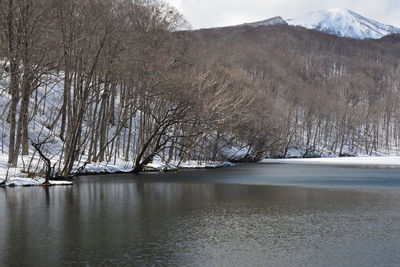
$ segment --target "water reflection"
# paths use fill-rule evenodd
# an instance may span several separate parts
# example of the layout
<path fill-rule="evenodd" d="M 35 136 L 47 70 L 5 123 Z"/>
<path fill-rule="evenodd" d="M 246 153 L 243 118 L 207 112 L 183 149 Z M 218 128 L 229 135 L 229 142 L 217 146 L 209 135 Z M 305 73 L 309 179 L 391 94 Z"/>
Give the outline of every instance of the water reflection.
<path fill-rule="evenodd" d="M 400 193 L 398 189 L 357 190 L 333 188 L 312 188 L 277 186 L 263 186 L 211 183 L 208 176 L 207 182 L 184 182 L 172 175 L 131 177 L 124 175 L 110 178 L 105 176 L 85 178 L 72 187 L 42 188 L 13 188 L 0 191 L 0 266 L 43 265 L 92 265 L 107 264 L 200 266 L 219 265 L 263 266 L 268 265 L 353 265 L 365 266 L 379 264 L 396 266 L 399 262 L 400 234 Z"/>

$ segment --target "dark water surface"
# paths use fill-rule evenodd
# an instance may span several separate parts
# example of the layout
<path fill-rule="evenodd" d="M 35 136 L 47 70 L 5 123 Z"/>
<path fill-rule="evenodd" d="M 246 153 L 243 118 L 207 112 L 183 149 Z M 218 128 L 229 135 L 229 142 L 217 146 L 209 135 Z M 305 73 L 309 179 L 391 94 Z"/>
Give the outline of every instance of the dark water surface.
<path fill-rule="evenodd" d="M 36 188 L 14 188 L 0 189 L 0 266 L 130 265 L 135 266 L 350 266 L 400 266 L 400 170 L 322 166 L 244 164 L 229 168 L 210 170 L 199 170 L 160 174 L 99 176 L 83 177 L 72 187 Z"/>

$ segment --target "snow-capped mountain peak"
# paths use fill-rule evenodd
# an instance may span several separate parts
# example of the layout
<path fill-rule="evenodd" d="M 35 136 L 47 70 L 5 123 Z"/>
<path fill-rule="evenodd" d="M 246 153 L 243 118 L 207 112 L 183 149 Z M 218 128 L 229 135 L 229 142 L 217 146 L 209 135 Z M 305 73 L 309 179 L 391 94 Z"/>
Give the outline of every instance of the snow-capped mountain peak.
<path fill-rule="evenodd" d="M 400 29 L 389 25 L 386 25 L 362 16 L 350 10 L 342 8 L 334 8 L 332 9 L 312 12 L 296 18 L 286 20 L 289 25 L 302 26 L 306 28 L 318 30 L 331 34 L 337 35 L 342 37 L 346 37 L 362 39 L 369 38 L 378 39 L 384 36 L 395 33 L 400 34 Z"/>

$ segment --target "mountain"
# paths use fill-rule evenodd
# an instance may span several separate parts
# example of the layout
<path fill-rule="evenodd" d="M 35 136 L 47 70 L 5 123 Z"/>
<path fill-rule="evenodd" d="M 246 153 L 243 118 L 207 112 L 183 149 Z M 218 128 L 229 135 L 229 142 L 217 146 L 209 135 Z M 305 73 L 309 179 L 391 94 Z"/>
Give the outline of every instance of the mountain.
<path fill-rule="evenodd" d="M 279 25 L 254 27 L 245 26 L 204 29 L 183 33 L 193 37 L 193 44 L 198 45 L 203 52 L 199 53 L 213 59 L 230 75 L 242 75 L 239 80 L 243 90 L 249 81 L 249 90 L 258 104 L 251 104 L 256 112 L 267 109 L 271 112 L 265 117 L 255 116 L 254 120 L 259 126 L 266 119 L 273 129 L 285 129 L 289 127 L 289 136 L 287 140 L 290 144 L 281 150 L 272 151 L 271 157 L 331 155 L 350 155 L 362 153 L 367 154 L 380 153 L 374 146 L 373 135 L 377 137 L 388 136 L 386 129 L 396 126 L 395 122 L 374 127 L 376 117 L 385 122 L 385 112 L 395 96 L 400 96 L 398 82 L 398 61 L 400 54 L 400 35 L 389 35 L 379 39 L 364 39 L 344 38 L 318 31 L 304 28 L 278 24 Z M 332 129 L 332 134 L 327 133 L 329 139 L 323 139 L 320 134 L 327 129 Z M 366 127 L 370 129 L 379 128 L 380 133 L 365 134 Z M 381 140 L 382 151 L 390 149 L 387 142 Z M 257 133 L 258 129 L 250 130 L 246 127 L 244 133 Z M 367 112 L 362 111 L 374 108 L 374 118 Z M 339 140 L 345 140 L 346 145 L 342 148 Z M 315 138 L 316 142 L 308 142 L 306 138 Z M 269 97 L 263 100 L 257 92 Z M 368 141 L 369 148 L 362 143 Z M 321 126 L 328 121 L 328 127 Z M 310 127 L 308 131 L 301 127 Z M 400 111 L 398 106 L 395 112 Z"/>
<path fill-rule="evenodd" d="M 288 24 L 282 17 L 279 16 L 275 17 L 261 21 L 250 23 L 243 24 L 245 25 L 258 27 L 259 26 L 270 26 L 274 25 L 281 24 L 287 25 Z"/>
<path fill-rule="evenodd" d="M 347 37 L 359 39 L 365 39 L 367 38 L 378 39 L 391 34 L 400 34 L 400 29 L 393 26 L 383 24 L 367 18 L 347 9 L 337 8 L 334 9 L 312 12 L 293 19 L 285 20 L 289 25 L 300 26 L 310 29 L 313 29 L 325 32 L 325 33 L 337 35 L 343 37 Z"/>

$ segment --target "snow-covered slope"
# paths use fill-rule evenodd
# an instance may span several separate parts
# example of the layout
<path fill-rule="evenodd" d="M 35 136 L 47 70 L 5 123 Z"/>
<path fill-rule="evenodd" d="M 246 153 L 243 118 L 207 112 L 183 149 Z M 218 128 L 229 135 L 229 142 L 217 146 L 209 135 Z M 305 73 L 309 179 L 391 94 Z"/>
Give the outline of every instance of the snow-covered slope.
<path fill-rule="evenodd" d="M 258 26 L 268 26 L 280 24 L 284 24 L 286 25 L 288 24 L 282 17 L 278 16 L 279 17 L 275 17 L 261 21 L 250 23 L 243 24 L 245 25 L 257 27 Z"/>
<path fill-rule="evenodd" d="M 63 101 L 63 90 L 64 86 L 62 73 L 51 73 L 42 77 L 47 83 L 37 89 L 37 99 L 41 100 L 35 103 L 35 98 L 30 99 L 30 121 L 28 125 L 29 133 L 29 138 L 34 141 L 38 142 L 49 137 L 49 141 L 42 146 L 42 151 L 51 161 L 56 173 L 61 165 L 63 155 L 62 151 L 65 145 L 64 141 L 59 138 L 59 134 L 61 125 L 61 120 L 56 120 L 54 128 L 50 129 L 49 124 L 55 120 Z M 31 145 L 29 155 L 19 157 L 17 168 L 12 168 L 8 161 L 8 151 L 10 126 L 7 120 L 7 116 L 10 103 L 11 97 L 8 93 L 9 81 L 9 75 L 1 76 L 2 70 L 0 69 L 0 187 L 2 182 L 7 179 L 6 185 L 11 186 L 37 186 L 42 184 L 45 180 L 39 176 L 44 174 L 44 166 L 43 161 Z M 89 163 L 82 169 L 88 158 L 86 153 L 79 161 L 76 161 L 72 172 L 78 171 L 82 173 L 105 173 L 128 172 L 132 171 L 134 163 L 131 158 L 128 162 L 122 157 L 107 157 L 108 161 Z M 214 168 L 234 165 L 227 162 L 192 160 L 182 162 L 178 159 L 166 163 L 158 154 L 144 169 L 154 171 L 175 170 L 179 168 Z M 70 185 L 73 183 L 66 181 L 50 181 L 54 185 Z M 138 111 L 136 117 L 133 117 L 133 125 L 136 125 L 136 121 L 140 119 L 140 114 Z M 139 128 L 133 128 L 131 139 L 138 135 L 137 132 Z M 110 128 L 109 135 L 113 136 L 116 130 L 116 126 Z M 231 147 L 230 155 L 241 155 Z M 87 131 L 87 119 L 83 124 L 83 131 Z M 121 137 L 127 140 L 128 136 L 125 132 Z M 0 60 L 0 68 L 3 66 L 5 62 Z M 118 99 L 115 103 L 117 108 L 119 104 Z M 37 104 L 37 110 L 33 108 Z M 128 130 L 124 127 L 123 131 Z M 123 155 L 121 152 L 117 155 Z M 235 148 L 239 150 L 242 148 Z"/>
<path fill-rule="evenodd" d="M 383 24 L 373 20 L 364 17 L 350 10 L 339 8 L 334 9 L 312 12 L 296 18 L 286 20 L 289 25 L 302 26 L 309 29 L 313 29 L 336 35 L 343 37 L 347 37 L 361 39 L 369 38 L 378 39 L 390 34 L 400 34 L 400 29 L 392 26 Z"/>

